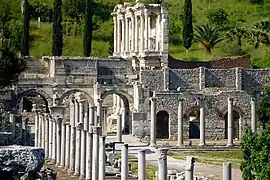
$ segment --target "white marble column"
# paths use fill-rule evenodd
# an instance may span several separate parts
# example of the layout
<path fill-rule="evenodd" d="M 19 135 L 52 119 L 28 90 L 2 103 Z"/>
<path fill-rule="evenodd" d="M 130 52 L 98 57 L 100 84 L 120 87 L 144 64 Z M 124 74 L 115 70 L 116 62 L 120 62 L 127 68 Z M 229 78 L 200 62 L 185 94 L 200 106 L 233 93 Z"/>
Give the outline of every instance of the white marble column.
<path fill-rule="evenodd" d="M 129 52 L 129 22 L 128 18 L 125 18 L 125 52 Z"/>
<path fill-rule="evenodd" d="M 113 17 L 114 27 L 114 51 L 113 52 L 114 54 L 117 53 L 117 21 L 116 16 Z"/>
<path fill-rule="evenodd" d="M 184 145 L 183 140 L 183 99 L 180 99 L 178 107 L 178 141 L 177 146 L 179 146 L 179 147 Z"/>
<path fill-rule="evenodd" d="M 66 149 L 70 148 L 66 146 L 66 139 L 67 141 L 66 132 L 66 125 L 63 121 L 61 124 L 62 128 L 61 126 L 61 148 L 60 167 L 64 168 L 65 166 L 65 157 Z"/>
<path fill-rule="evenodd" d="M 52 161 L 51 161 L 54 165 L 56 162 L 56 156 L 57 148 L 56 143 L 57 145 L 57 138 L 56 140 L 57 136 L 57 128 L 56 121 L 54 118 L 52 122 L 53 123 L 53 127 L 52 140 Z"/>
<path fill-rule="evenodd" d="M 97 126 L 94 126 L 93 129 L 93 149 L 92 158 L 93 156 L 92 161 L 92 180 L 98 180 L 99 170 L 99 143 L 100 131 L 101 127 Z"/>
<path fill-rule="evenodd" d="M 135 15 L 133 15 L 131 19 L 132 25 L 132 35 L 131 46 L 131 50 L 130 51 L 134 52 L 135 50 Z"/>
<path fill-rule="evenodd" d="M 79 104 L 76 99 L 75 101 L 74 99 L 74 109 L 75 117 L 74 115 L 75 123 L 79 123 L 79 116 L 80 118 L 79 109 Z"/>
<path fill-rule="evenodd" d="M 139 42 L 138 44 L 139 36 L 138 34 L 139 30 L 138 17 L 139 16 L 135 15 L 135 37 L 133 38 L 135 38 L 134 42 L 135 40 L 134 45 L 134 51 L 137 52 L 138 52 Z"/>
<path fill-rule="evenodd" d="M 70 165 L 70 147 L 71 149 L 70 145 L 70 141 L 71 133 L 70 135 L 71 131 L 71 127 L 70 123 L 67 123 L 66 126 L 66 142 L 65 157 L 65 169 L 69 169 Z"/>
<path fill-rule="evenodd" d="M 161 26 L 160 21 L 161 15 L 159 12 L 157 15 L 156 31 L 156 51 L 159 51 L 160 49 L 159 45 L 160 47 L 159 43 L 160 45 L 160 30 L 161 32 L 160 27 L 161 27 L 160 24 Z"/>
<path fill-rule="evenodd" d="M 89 106 L 89 129 L 88 127 L 89 130 L 94 126 L 95 122 L 95 106 Z"/>
<path fill-rule="evenodd" d="M 38 147 L 39 145 L 39 141 L 38 143 L 39 137 L 39 121 L 38 114 L 36 110 L 34 110 L 35 114 L 34 119 L 35 117 L 35 147 Z"/>
<path fill-rule="evenodd" d="M 93 145 L 93 137 L 92 126 L 90 130 L 89 128 L 89 132 L 87 132 L 87 136 L 86 151 L 86 180 L 91 180 L 92 176 L 92 161 Z"/>
<path fill-rule="evenodd" d="M 232 169 L 231 162 L 224 162 L 223 165 L 223 180 L 232 180 Z"/>
<path fill-rule="evenodd" d="M 42 148 L 45 149 L 45 122 L 44 113 L 42 113 L 41 116 L 42 130 L 41 145 Z"/>
<path fill-rule="evenodd" d="M 121 20 L 119 20 L 118 16 L 117 18 L 117 51 L 118 55 L 122 52 L 121 49 Z"/>
<path fill-rule="evenodd" d="M 80 166 L 81 162 L 80 164 L 81 156 L 81 131 L 83 128 L 83 123 L 78 123 L 76 127 L 76 145 L 75 160 L 75 171 L 74 176 L 79 176 L 80 174 Z"/>
<path fill-rule="evenodd" d="M 89 129 L 89 110 L 90 110 L 87 102 L 85 102 L 84 111 L 84 122 L 83 120 L 84 124 L 84 130 L 88 131 Z"/>
<path fill-rule="evenodd" d="M 145 152 L 145 148 L 144 150 L 140 150 L 138 153 L 138 180 L 146 180 L 146 161 Z"/>
<path fill-rule="evenodd" d="M 140 15 L 140 24 L 141 22 L 140 29 L 140 46 L 139 50 L 142 52 L 144 49 L 144 15 Z"/>
<path fill-rule="evenodd" d="M 122 32 L 121 36 L 122 34 L 121 48 L 121 53 L 123 54 L 125 51 L 125 23 L 124 19 L 121 19 L 121 23 L 122 27 L 121 26 L 122 30 L 121 34 Z"/>
<path fill-rule="evenodd" d="M 100 136 L 99 152 L 99 180 L 105 180 L 105 169 L 106 171 L 105 167 L 106 163 L 105 152 L 105 138 L 103 135 L 101 138 Z"/>
<path fill-rule="evenodd" d="M 45 159 L 48 159 L 49 157 L 49 137 L 50 139 L 49 135 L 50 131 L 49 133 L 49 119 L 48 114 L 44 114 L 45 128 Z"/>
<path fill-rule="evenodd" d="M 59 166 L 60 166 L 61 158 L 61 134 L 62 130 L 61 128 L 63 120 L 62 118 L 58 118 L 57 121 L 57 148 L 56 161 L 56 165 Z"/>
<path fill-rule="evenodd" d="M 83 104 L 86 102 L 83 100 L 81 100 L 78 102 L 79 106 L 79 122 L 82 123 L 84 122 L 84 109 Z"/>
<path fill-rule="evenodd" d="M 49 118 L 49 159 L 51 162 L 53 155 L 52 156 L 53 153 L 53 119 L 51 118 Z"/>
<path fill-rule="evenodd" d="M 39 139 L 38 142 L 38 147 L 42 147 L 42 125 L 41 114 L 42 113 L 38 112 L 38 125 L 39 125 L 38 129 L 39 127 L 38 132 L 39 136 L 38 134 Z"/>
<path fill-rule="evenodd" d="M 256 131 L 256 107 L 254 98 L 252 98 L 251 101 L 251 129 L 254 134 Z"/>
<path fill-rule="evenodd" d="M 205 140 L 205 119 L 204 106 L 203 102 L 200 102 L 200 139 L 199 146 L 204 146 L 206 145 Z"/>
<path fill-rule="evenodd" d="M 228 120 L 227 118 L 228 122 L 228 139 L 227 146 L 229 147 L 233 146 L 233 127 L 232 129 L 233 121 L 233 98 L 228 98 Z"/>
<path fill-rule="evenodd" d="M 102 131 L 103 125 L 102 110 L 102 99 L 98 99 L 97 102 L 97 122 L 93 125 L 98 126 L 100 126 L 101 129 L 100 130 L 101 135 L 104 133 Z"/>
<path fill-rule="evenodd" d="M 122 119 L 120 114 L 118 112 L 117 117 L 117 142 L 122 142 Z"/>
<path fill-rule="evenodd" d="M 121 158 L 121 180 L 128 180 L 129 171 L 128 164 L 128 144 L 124 144 L 122 147 Z"/>
<path fill-rule="evenodd" d="M 75 113 L 78 113 L 78 110 L 75 111 L 76 108 L 74 107 L 76 106 L 75 102 L 75 98 L 73 96 L 72 99 L 70 102 L 70 149 L 69 166 L 69 173 L 72 174 L 74 173 L 75 169 L 75 161 L 76 141 L 76 131 L 75 122 L 77 122 L 77 120 L 75 118 L 79 116 Z"/>
<path fill-rule="evenodd" d="M 149 49 L 149 45 L 148 47 L 149 43 L 149 32 L 150 24 L 148 11 L 149 10 L 145 9 L 145 15 L 144 13 L 145 17 L 145 38 L 144 39 L 145 43 L 144 41 L 145 47 L 144 45 L 145 50 Z"/>
<path fill-rule="evenodd" d="M 193 177 L 194 173 L 194 168 L 195 158 L 191 156 L 187 156 L 186 159 L 185 174 L 185 179 L 189 180 L 193 180 L 194 176 Z"/>
<path fill-rule="evenodd" d="M 86 169 L 85 171 L 86 165 L 86 132 L 88 131 L 84 130 L 81 130 L 81 151 L 80 158 L 81 156 L 80 161 L 80 179 L 85 179 L 85 177 Z"/>
<path fill-rule="evenodd" d="M 150 111 L 151 119 L 151 128 L 150 132 L 151 130 L 150 142 L 150 146 L 156 146 L 156 99 L 157 98 L 154 97 L 150 98 L 151 104 L 151 113 Z"/>
<path fill-rule="evenodd" d="M 168 149 L 164 148 L 163 148 L 161 149 L 160 150 L 160 154 L 158 166 L 158 174 L 159 180 L 167 180 L 167 170 L 168 172 L 167 163 L 167 153 Z"/>

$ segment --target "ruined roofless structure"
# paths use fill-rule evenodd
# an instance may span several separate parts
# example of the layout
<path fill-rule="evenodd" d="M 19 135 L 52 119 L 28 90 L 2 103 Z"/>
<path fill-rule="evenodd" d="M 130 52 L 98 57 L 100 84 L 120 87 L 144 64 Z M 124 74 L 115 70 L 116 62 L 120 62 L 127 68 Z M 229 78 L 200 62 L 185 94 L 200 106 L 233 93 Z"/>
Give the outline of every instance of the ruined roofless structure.
<path fill-rule="evenodd" d="M 116 122 L 121 122 L 123 132 L 139 136 L 150 135 L 154 144 L 156 138 L 188 138 L 192 139 L 201 137 L 203 145 L 204 138 L 241 138 L 244 125 L 251 123 L 251 102 L 257 104 L 264 86 L 270 84 L 270 69 L 250 69 L 249 61 L 243 60 L 243 66 L 234 67 L 234 60 L 230 60 L 231 68 L 223 69 L 221 65 L 215 69 L 215 65 L 189 68 L 178 66 L 176 70 L 171 66 L 173 61 L 168 54 L 168 8 L 166 4 L 144 4 L 140 3 L 132 4 L 125 3 L 116 6 L 112 14 L 114 21 L 114 51 L 113 56 L 107 58 L 91 57 L 56 57 L 46 56 L 39 60 L 29 63 L 29 69 L 22 74 L 15 89 L 11 90 L 13 96 L 7 96 L 7 103 L 14 113 L 28 117 L 30 121 L 34 122 L 32 113 L 48 113 L 53 117 L 63 118 L 63 122 L 70 122 L 72 118 L 76 117 L 74 124 L 85 121 L 86 127 L 88 122 L 94 122 L 102 126 L 102 132 L 106 134 L 115 129 Z M 37 104 L 34 112 L 32 112 L 33 104 Z M 60 112 L 56 107 L 62 107 Z"/>

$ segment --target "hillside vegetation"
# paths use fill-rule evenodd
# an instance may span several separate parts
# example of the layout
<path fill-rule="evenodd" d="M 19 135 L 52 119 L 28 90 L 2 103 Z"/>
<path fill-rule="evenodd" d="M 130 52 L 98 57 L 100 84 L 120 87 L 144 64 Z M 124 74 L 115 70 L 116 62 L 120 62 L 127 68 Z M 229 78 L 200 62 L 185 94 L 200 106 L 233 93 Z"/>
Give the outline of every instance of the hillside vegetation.
<path fill-rule="evenodd" d="M 239 36 L 232 37 L 228 36 L 228 31 L 238 28 L 251 29 L 255 23 L 263 20 L 267 20 L 270 16 L 270 1 L 266 0 L 262 3 L 250 3 L 257 0 L 193 0 L 193 22 L 194 30 L 198 25 L 208 25 L 218 27 L 219 34 L 224 40 L 213 47 L 211 53 L 206 52 L 201 42 L 194 42 L 188 53 L 182 44 L 182 20 L 184 12 L 183 6 L 185 0 L 163 0 L 169 5 L 170 25 L 170 38 L 169 53 L 174 57 L 178 59 L 190 61 L 199 60 L 210 60 L 222 57 L 248 54 L 251 56 L 253 67 L 270 67 L 270 43 L 263 43 L 259 42 L 258 45 L 254 45 L 257 39 L 251 36 L 245 37 L 240 37 L 241 43 L 239 47 Z M 109 56 L 110 43 L 112 40 L 113 24 L 110 14 L 117 3 L 117 0 L 94 0 L 95 5 L 94 8 L 94 24 L 95 24 L 93 36 L 92 56 Z M 37 17 L 32 17 L 30 29 L 31 42 L 30 45 L 30 54 L 38 58 L 42 56 L 51 54 L 52 30 L 52 26 L 49 19 L 41 18 L 40 26 L 38 26 Z M 64 15 L 63 19 L 64 35 L 64 43 L 63 56 L 82 56 L 83 52 L 83 40 L 82 42 L 83 21 L 81 16 L 77 17 L 77 21 Z M 53 0 L 30 0 L 30 3 L 39 5 L 35 7 L 41 7 L 40 3 L 50 9 L 53 5 Z M 14 11 L 19 12 L 20 0 L 14 0 Z M 134 3 L 136 0 L 128 0 L 124 1 Z"/>

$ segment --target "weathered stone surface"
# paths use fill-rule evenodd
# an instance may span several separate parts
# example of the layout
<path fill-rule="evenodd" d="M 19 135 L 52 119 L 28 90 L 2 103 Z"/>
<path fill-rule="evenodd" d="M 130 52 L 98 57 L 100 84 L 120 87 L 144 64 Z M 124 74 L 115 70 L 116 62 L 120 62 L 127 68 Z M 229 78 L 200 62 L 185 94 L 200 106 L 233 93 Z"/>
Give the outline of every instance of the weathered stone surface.
<path fill-rule="evenodd" d="M 0 167 L 1 170 L 0 177 L 2 173 L 7 174 L 9 173 L 7 172 L 12 172 L 13 177 L 18 175 L 18 173 L 37 173 L 41 169 L 44 162 L 44 149 L 40 148 L 23 146 L 0 146 Z"/>

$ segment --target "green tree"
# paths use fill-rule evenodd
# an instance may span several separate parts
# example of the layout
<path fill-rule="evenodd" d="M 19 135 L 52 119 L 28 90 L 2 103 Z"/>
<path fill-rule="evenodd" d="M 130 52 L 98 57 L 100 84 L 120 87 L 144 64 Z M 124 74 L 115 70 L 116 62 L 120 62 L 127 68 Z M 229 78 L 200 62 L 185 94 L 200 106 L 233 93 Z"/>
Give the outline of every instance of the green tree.
<path fill-rule="evenodd" d="M 211 24 L 213 24 L 220 28 L 227 24 L 229 22 L 228 17 L 229 16 L 227 12 L 223 9 L 221 8 L 216 9 L 211 10 L 207 13 L 207 17 Z"/>
<path fill-rule="evenodd" d="M 92 25 L 93 25 L 92 21 L 93 13 L 93 7 L 92 0 L 86 0 L 85 13 L 85 20 L 84 35 L 83 40 L 84 56 L 89 57 L 91 55 L 92 41 L 92 33 L 93 29 Z"/>
<path fill-rule="evenodd" d="M 241 27 L 237 28 L 236 28 L 229 30 L 227 34 L 226 33 L 226 37 L 229 42 L 237 40 L 235 41 L 237 41 L 237 44 L 241 49 L 242 45 L 242 39 L 246 37 L 247 35 L 247 30 L 245 28 Z"/>
<path fill-rule="evenodd" d="M 266 125 L 270 123 L 270 87 L 265 87 L 263 92 L 263 96 L 260 101 L 258 108 L 257 107 L 257 112 L 256 112 L 258 120 L 261 124 L 264 130 L 266 127 Z"/>
<path fill-rule="evenodd" d="M 114 31 L 112 31 L 109 41 L 109 46 L 108 53 L 111 55 L 113 55 L 114 49 Z"/>
<path fill-rule="evenodd" d="M 183 27 L 183 33 L 182 31 L 183 39 L 183 43 L 184 47 L 188 50 L 191 47 L 193 39 L 193 33 L 192 16 L 192 0 L 185 0 L 184 9 Z"/>
<path fill-rule="evenodd" d="M 65 0 L 63 4 L 63 15 L 68 17 L 72 19 L 74 20 L 72 21 L 76 21 L 78 22 L 85 12 L 85 1 L 83 0 Z"/>
<path fill-rule="evenodd" d="M 60 0 L 55 0 L 54 2 L 53 19 L 53 28 L 52 45 L 52 55 L 55 56 L 60 56 L 62 55 L 63 43 L 62 24 L 62 9 L 61 11 L 62 1 Z"/>
<path fill-rule="evenodd" d="M 247 36 L 246 36 L 248 44 L 252 45 L 254 48 L 258 48 L 260 45 L 261 44 L 265 43 L 268 39 L 268 34 L 262 31 L 254 29 L 249 29 L 247 32 Z"/>
<path fill-rule="evenodd" d="M 1 73 L 0 80 L 0 88 L 1 88 L 7 87 L 17 82 L 18 81 L 18 77 L 20 74 L 20 73 L 24 71 L 26 67 L 26 60 L 22 58 L 17 57 L 16 53 L 11 49 L 8 43 L 5 43 L 5 40 L 3 40 L 4 38 L 3 37 L 2 42 L 0 49 L 0 75 Z"/>
<path fill-rule="evenodd" d="M 266 40 L 265 39 L 265 44 L 270 44 L 268 33 L 270 32 L 270 20 L 264 20 L 260 21 L 256 23 L 253 25 L 253 29 L 263 32 L 264 32 Z"/>
<path fill-rule="evenodd" d="M 30 39 L 29 30 L 30 19 L 29 12 L 29 5 L 28 0 L 24 0 L 24 11 L 23 9 L 24 18 L 23 33 L 21 47 L 21 55 L 24 56 L 29 56 L 29 37 Z"/>
<path fill-rule="evenodd" d="M 203 26 L 199 26 L 195 27 L 196 34 L 195 32 L 194 36 L 195 36 L 194 40 L 195 42 L 199 42 L 205 49 L 207 53 L 211 53 L 213 48 L 215 47 L 215 45 L 224 40 L 224 39 L 217 29 L 216 27 L 207 25 L 201 25 Z"/>

